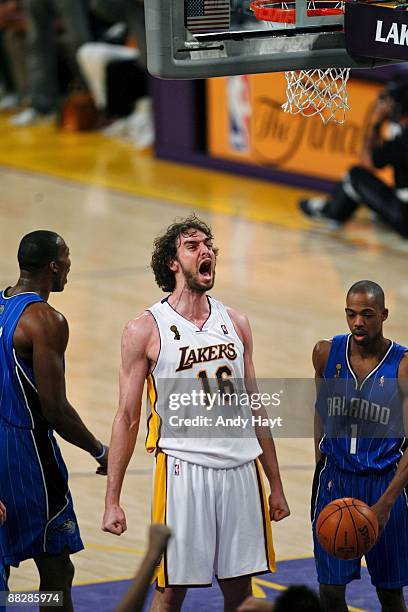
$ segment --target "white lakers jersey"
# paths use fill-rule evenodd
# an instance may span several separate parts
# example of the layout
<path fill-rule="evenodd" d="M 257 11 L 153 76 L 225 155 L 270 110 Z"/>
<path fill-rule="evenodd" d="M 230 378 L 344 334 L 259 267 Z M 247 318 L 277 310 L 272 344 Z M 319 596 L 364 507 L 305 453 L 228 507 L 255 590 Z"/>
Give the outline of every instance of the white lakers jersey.
<path fill-rule="evenodd" d="M 222 390 L 232 391 L 236 381 L 244 381 L 243 344 L 237 333 L 224 305 L 208 296 L 210 311 L 209 317 L 201 329 L 173 309 L 166 298 L 147 309 L 156 321 L 160 337 L 160 349 L 156 365 L 148 378 L 148 431 L 145 446 L 150 453 L 159 448 L 167 454 L 185 461 L 213 468 L 232 468 L 254 460 L 262 451 L 252 426 L 250 406 L 238 404 L 238 412 L 243 424 L 248 418 L 245 428 L 238 426 L 228 430 L 228 437 L 214 436 L 211 427 L 216 427 L 218 419 L 213 418 L 209 408 L 201 405 L 194 410 L 196 424 L 191 424 L 192 419 L 182 419 L 179 415 L 188 416 L 192 397 L 185 393 L 188 389 L 202 388 L 206 394 L 215 395 L 217 385 Z M 197 419 L 205 417 L 207 426 L 213 421 L 207 428 L 197 427 Z M 174 430 L 168 427 L 169 421 L 176 424 Z"/>

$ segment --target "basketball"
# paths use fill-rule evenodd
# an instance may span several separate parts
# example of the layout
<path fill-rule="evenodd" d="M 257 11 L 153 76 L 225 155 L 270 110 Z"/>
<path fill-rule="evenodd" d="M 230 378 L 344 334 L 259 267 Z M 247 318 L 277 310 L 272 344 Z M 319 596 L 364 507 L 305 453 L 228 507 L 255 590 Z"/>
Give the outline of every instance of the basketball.
<path fill-rule="evenodd" d="M 372 548 L 376 542 L 379 532 L 377 519 L 374 513 L 366 503 L 357 499 L 349 498 L 342 498 L 333 501 L 324 507 L 318 518 L 316 526 L 316 533 L 320 544 L 325 551 L 337 558 L 347 560 L 359 558 Z"/>

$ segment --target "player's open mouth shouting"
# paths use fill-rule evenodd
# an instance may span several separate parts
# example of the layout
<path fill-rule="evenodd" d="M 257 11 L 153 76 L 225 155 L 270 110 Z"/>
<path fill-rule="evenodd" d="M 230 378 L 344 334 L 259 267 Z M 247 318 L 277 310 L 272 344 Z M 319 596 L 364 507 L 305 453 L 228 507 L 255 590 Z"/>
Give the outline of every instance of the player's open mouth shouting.
<path fill-rule="evenodd" d="M 213 275 L 213 266 L 212 259 L 210 258 L 206 258 L 200 263 L 198 271 L 200 278 L 201 281 L 205 283 L 211 282 Z"/>

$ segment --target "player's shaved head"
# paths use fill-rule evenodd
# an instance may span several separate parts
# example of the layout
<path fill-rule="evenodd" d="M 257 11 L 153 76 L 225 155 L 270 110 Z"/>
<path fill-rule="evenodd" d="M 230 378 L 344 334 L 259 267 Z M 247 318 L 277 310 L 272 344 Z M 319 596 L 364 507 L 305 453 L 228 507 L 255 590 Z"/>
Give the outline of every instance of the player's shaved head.
<path fill-rule="evenodd" d="M 362 280 L 353 284 L 350 288 L 347 293 L 347 299 L 352 294 L 362 293 L 367 294 L 373 296 L 376 302 L 380 308 L 385 309 L 385 297 L 383 289 L 376 283 L 372 281 L 368 280 Z"/>
<path fill-rule="evenodd" d="M 20 269 L 30 272 L 35 272 L 42 269 L 49 263 L 58 259 L 59 249 L 64 243 L 63 239 L 56 233 L 48 230 L 37 230 L 25 235 L 21 240 L 18 251 L 18 261 Z"/>

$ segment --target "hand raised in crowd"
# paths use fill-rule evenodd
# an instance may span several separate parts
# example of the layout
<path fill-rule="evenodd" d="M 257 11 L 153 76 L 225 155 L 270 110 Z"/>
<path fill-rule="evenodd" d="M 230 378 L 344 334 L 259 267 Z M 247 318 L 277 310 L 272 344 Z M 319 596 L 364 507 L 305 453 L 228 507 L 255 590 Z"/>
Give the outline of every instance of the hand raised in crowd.
<path fill-rule="evenodd" d="M 171 530 L 165 525 L 161 523 L 155 523 L 150 526 L 149 531 L 149 552 L 153 555 L 157 557 L 161 554 L 166 545 L 167 542 L 171 535 Z"/>
<path fill-rule="evenodd" d="M 273 608 L 273 603 L 267 600 L 255 598 L 251 596 L 246 598 L 242 604 L 237 608 L 237 612 L 272 612 Z"/>

